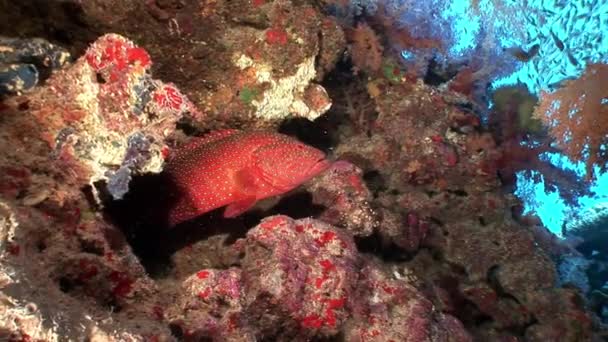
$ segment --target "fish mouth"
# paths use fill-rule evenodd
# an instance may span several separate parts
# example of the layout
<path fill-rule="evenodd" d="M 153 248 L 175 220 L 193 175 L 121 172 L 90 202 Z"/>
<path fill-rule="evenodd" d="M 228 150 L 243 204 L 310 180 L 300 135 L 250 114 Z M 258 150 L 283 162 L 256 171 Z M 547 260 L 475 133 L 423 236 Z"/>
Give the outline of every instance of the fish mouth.
<path fill-rule="evenodd" d="M 325 158 L 321 158 L 315 162 L 308 172 L 309 178 L 311 178 L 321 173 L 330 167 L 332 163 L 328 160 Z"/>

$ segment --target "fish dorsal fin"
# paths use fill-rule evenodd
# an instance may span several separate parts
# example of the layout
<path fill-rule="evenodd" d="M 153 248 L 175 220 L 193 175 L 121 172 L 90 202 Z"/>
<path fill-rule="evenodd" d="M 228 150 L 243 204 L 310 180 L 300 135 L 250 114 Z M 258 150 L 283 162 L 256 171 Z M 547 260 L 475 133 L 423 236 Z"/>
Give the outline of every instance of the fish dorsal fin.
<path fill-rule="evenodd" d="M 208 144 L 235 134 L 242 131 L 235 129 L 222 129 L 220 130 L 212 131 L 200 137 L 196 137 L 192 139 L 181 147 L 180 146 L 180 150 L 184 151 L 189 151 L 203 145 Z"/>

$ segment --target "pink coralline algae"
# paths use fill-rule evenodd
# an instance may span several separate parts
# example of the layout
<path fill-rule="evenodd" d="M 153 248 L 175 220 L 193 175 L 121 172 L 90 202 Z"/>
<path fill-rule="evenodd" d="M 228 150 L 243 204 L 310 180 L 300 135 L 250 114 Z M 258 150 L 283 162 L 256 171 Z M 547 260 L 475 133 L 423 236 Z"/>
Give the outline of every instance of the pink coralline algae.
<path fill-rule="evenodd" d="M 343 227 L 350 231 L 352 234 L 360 236 L 369 236 L 378 225 L 377 216 L 370 206 L 373 197 L 362 178 L 362 170 L 350 162 L 342 161 L 337 161 L 324 173 L 309 184 L 307 190 L 313 194 L 313 203 L 325 206 L 327 209 L 321 214 L 320 218 L 325 221 L 334 225 Z"/>
<path fill-rule="evenodd" d="M 462 323 L 452 316 L 435 311 L 433 304 L 408 282 L 389 276 L 375 262 L 369 262 L 361 271 L 362 276 L 356 294 L 356 298 L 365 298 L 369 301 L 362 300 L 353 307 L 353 324 L 347 327 L 345 336 L 347 341 L 363 342 L 376 341 L 406 341 L 410 342 L 427 341 L 438 341 L 469 342 L 473 340 L 463 327 Z"/>
<path fill-rule="evenodd" d="M 260 319 L 285 319 L 283 312 L 287 312 L 296 325 L 293 332 L 295 337 L 298 330 L 306 336 L 327 336 L 335 334 L 348 316 L 347 308 L 356 284 L 358 256 L 352 238 L 347 234 L 319 221 L 308 219 L 295 221 L 285 216 L 275 216 L 263 220 L 259 227 L 248 233 L 248 243 L 245 248 L 247 254 L 243 262 L 243 270 L 248 274 L 257 274 L 257 277 L 248 277 L 245 282 L 247 293 L 245 300 L 251 307 L 249 314 Z M 269 301 L 259 302 L 268 295 Z M 274 303 L 280 303 L 278 307 Z"/>
<path fill-rule="evenodd" d="M 253 337 L 245 325 L 241 302 L 241 270 L 234 268 L 224 270 L 201 270 L 185 280 L 182 285 L 184 295 L 179 300 L 178 305 L 167 310 L 167 318 L 179 324 L 187 340 L 199 340 L 203 338 L 210 338 L 222 340 L 231 340 L 254 341 Z M 185 311 L 181 312 L 175 308 L 183 309 Z"/>
<path fill-rule="evenodd" d="M 273 28 L 266 31 L 266 41 L 270 44 L 276 44 L 283 45 L 287 44 L 288 40 L 288 36 L 286 31 L 282 29 L 278 28 Z"/>
<path fill-rule="evenodd" d="M 158 88 L 153 92 L 152 97 L 155 105 L 161 109 L 165 108 L 174 111 L 179 112 L 183 111 L 188 110 L 188 101 L 185 97 L 175 86 L 168 84 Z"/>
<path fill-rule="evenodd" d="M 152 78 L 149 71 L 151 64 L 150 58 L 146 51 L 122 36 L 109 34 L 101 37 L 88 48 L 85 54 L 72 65 L 49 78 L 46 86 L 38 89 L 27 96 L 10 98 L 5 103 L 9 112 L 3 115 L 14 125 L 20 127 L 18 131 L 40 136 L 50 147 L 49 154 L 62 171 L 72 173 L 67 178 L 74 180 L 74 174 L 81 176 L 90 184 L 100 180 L 106 181 L 111 195 L 120 199 L 128 190 L 128 184 L 133 174 L 148 172 L 160 172 L 167 135 L 174 131 L 177 120 L 185 116 L 201 115 L 188 100 L 172 85 L 163 83 Z M 17 177 L 8 184 L 17 184 Z"/>
<path fill-rule="evenodd" d="M 170 84 L 164 84 L 150 78 L 149 71 L 152 64 L 150 57 L 144 49 L 135 45 L 130 41 L 118 35 L 108 34 L 97 40 L 87 51 L 84 58 L 94 72 L 99 83 L 100 91 L 97 97 L 104 98 L 108 96 L 114 101 L 101 101 L 100 105 L 105 106 L 102 110 L 109 113 L 122 112 L 138 115 L 144 112 L 157 112 L 178 116 L 187 115 L 191 117 L 200 117 L 200 113 L 176 87 Z M 114 124 L 113 128 L 123 131 L 129 127 L 124 127 L 122 120 L 113 120 L 107 120 Z"/>
<path fill-rule="evenodd" d="M 169 225 L 174 225 L 193 218 L 211 210 L 225 206 L 224 217 L 235 217 L 249 209 L 259 200 L 288 192 L 326 169 L 329 165 L 323 152 L 282 134 L 262 131 L 247 132 L 235 130 L 223 130 L 213 132 L 203 137 L 195 138 L 179 150 L 174 157 L 170 158 L 165 169 L 181 193 L 169 215 Z"/>
<path fill-rule="evenodd" d="M 344 231 L 314 219 L 294 220 L 286 216 L 273 216 L 265 219 L 247 234 L 239 245 L 244 254 L 240 269 L 217 270 L 211 269 L 200 270 L 185 281 L 181 300 L 169 310 L 187 336 L 220 338 L 224 339 L 240 337 L 243 342 L 264 339 L 280 340 L 293 339 L 298 341 L 335 336 L 342 333 L 351 341 L 452 341 L 463 342 L 471 340 L 459 321 L 448 315 L 435 312 L 431 303 L 405 278 L 398 278 L 375 263 L 364 260 L 357 251 L 352 237 Z"/>

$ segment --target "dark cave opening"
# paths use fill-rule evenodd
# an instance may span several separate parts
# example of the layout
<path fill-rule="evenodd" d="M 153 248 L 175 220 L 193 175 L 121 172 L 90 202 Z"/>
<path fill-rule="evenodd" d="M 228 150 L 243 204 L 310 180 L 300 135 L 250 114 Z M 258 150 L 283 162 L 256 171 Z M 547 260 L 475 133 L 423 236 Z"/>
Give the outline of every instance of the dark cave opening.
<path fill-rule="evenodd" d="M 244 237 L 247 231 L 259 223 L 262 218 L 273 215 L 284 214 L 296 219 L 318 215 L 325 207 L 312 204 L 312 196 L 304 191 L 294 191 L 285 195 L 271 208 L 255 208 L 236 218 L 228 219 L 222 216 L 224 208 L 217 209 L 170 228 L 167 223 L 168 212 L 175 198 L 175 187 L 163 173 L 137 176 L 130 181 L 129 191 L 122 199 L 114 200 L 107 193 L 102 196 L 105 216 L 121 230 L 133 251 L 152 278 L 161 278 L 166 277 L 173 267 L 172 254 L 192 244 L 218 234 L 230 234 L 225 243 L 230 244 L 240 238 Z M 104 184 L 97 186 L 103 191 Z"/>
<path fill-rule="evenodd" d="M 278 132 L 284 134 L 294 137 L 303 142 L 327 153 L 336 145 L 335 138 L 330 133 L 332 130 L 332 124 L 329 118 L 322 116 L 313 122 L 305 118 L 295 118 L 286 120 L 282 122 L 278 129 Z"/>
<path fill-rule="evenodd" d="M 50 1 L 38 0 L 18 1 L 2 0 L 0 4 L 0 13 L 7 13 L 0 22 L 0 30 L 5 36 L 18 37 L 39 37 L 68 48 L 73 55 L 80 55 L 85 48 L 100 34 L 97 27 L 102 25 L 94 18 L 86 15 L 81 5 L 75 2 L 67 1 Z"/>
<path fill-rule="evenodd" d="M 376 256 L 386 262 L 406 262 L 414 258 L 414 257 L 417 252 L 409 252 L 395 244 L 395 243 L 376 232 L 367 237 L 354 238 L 359 252 Z"/>

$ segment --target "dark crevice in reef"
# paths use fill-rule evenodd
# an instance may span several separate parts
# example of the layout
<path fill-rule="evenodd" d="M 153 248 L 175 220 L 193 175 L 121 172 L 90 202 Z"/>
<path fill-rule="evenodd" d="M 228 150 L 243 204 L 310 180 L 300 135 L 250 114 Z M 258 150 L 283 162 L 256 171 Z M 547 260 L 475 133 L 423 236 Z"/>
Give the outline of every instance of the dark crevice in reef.
<path fill-rule="evenodd" d="M 360 76 L 353 75 L 353 64 L 348 60 L 343 60 L 338 62 L 333 70 L 326 76 L 321 84 L 325 89 L 332 100 L 332 106 L 319 120 L 326 120 L 325 127 L 336 135 L 340 130 L 340 136 L 349 135 L 353 135 L 359 132 L 364 132 L 371 138 L 371 127 L 373 122 L 377 119 L 378 115 L 374 101 L 370 97 L 366 87 L 367 81 Z M 340 127 L 347 128 L 339 130 Z"/>
<path fill-rule="evenodd" d="M 460 320 L 466 328 L 474 330 L 486 324 L 492 325 L 495 319 L 491 316 L 482 312 L 476 303 L 465 297 L 462 293 L 460 287 L 460 282 L 470 278 L 464 267 L 449 262 L 439 253 L 437 249 L 429 248 L 428 250 L 434 259 L 439 263 L 446 265 L 455 276 L 445 276 L 438 280 L 427 283 L 425 291 L 429 298 L 434 298 L 434 292 L 433 287 L 436 286 L 447 292 L 449 298 L 453 309 L 448 312 Z M 519 300 L 504 289 L 498 282 L 497 274 L 499 267 L 498 265 L 490 268 L 488 271 L 486 282 L 496 293 L 498 297 L 503 300 L 511 300 L 516 303 L 520 304 Z M 525 331 L 530 327 L 539 322 L 533 315 L 527 321 L 517 325 L 503 327 L 502 330 L 516 336 L 525 336 Z"/>
<path fill-rule="evenodd" d="M 130 190 L 123 199 L 116 200 L 104 195 L 104 213 L 124 234 L 127 241 L 149 274 L 153 277 L 164 277 L 172 267 L 171 262 L 172 254 L 188 245 L 222 232 L 231 234 L 231 241 L 243 236 L 251 224 L 246 218 L 228 219 L 223 218 L 220 210 L 215 210 L 199 217 L 170 228 L 167 223 L 168 211 L 174 200 L 175 188 L 164 174 L 133 177 L 130 184 Z"/>
<path fill-rule="evenodd" d="M 201 135 L 197 128 L 191 124 L 189 120 L 185 118 L 181 118 L 177 123 L 176 128 L 177 130 L 181 130 L 185 135 L 190 136 L 199 136 Z"/>
<path fill-rule="evenodd" d="M 86 17 L 82 8 L 77 2 L 66 1 L 28 0 L 26 1 L 0 0 L 0 13 L 11 13 L 0 18 L 0 35 L 12 37 L 39 37 L 69 48 L 72 55 L 79 55 L 87 45 L 101 34 L 92 27 L 99 26 L 92 17 Z"/>
<path fill-rule="evenodd" d="M 223 208 L 217 209 L 171 228 L 167 224 L 168 211 L 174 201 L 175 187 L 164 174 L 139 176 L 132 178 L 130 185 L 130 189 L 123 199 L 115 200 L 102 192 L 102 199 L 104 203 L 104 214 L 123 232 L 127 242 L 132 248 L 146 270 L 153 277 L 165 277 L 172 268 L 171 257 L 178 250 L 197 242 L 218 234 L 230 234 L 224 243 L 229 244 L 244 236 L 248 230 L 258 224 L 262 218 L 276 214 L 284 214 L 294 218 L 300 218 L 318 215 L 325 207 L 313 205 L 311 195 L 305 192 L 296 192 L 286 195 L 271 208 L 266 210 L 254 209 L 234 219 L 223 218 Z M 105 185 L 101 184 L 98 188 L 103 191 Z"/>
<path fill-rule="evenodd" d="M 492 317 L 480 311 L 478 307 L 475 303 L 463 296 L 463 295 L 460 289 L 461 278 L 452 276 L 443 276 L 438 280 L 427 285 L 430 289 L 426 289 L 426 292 L 429 293 L 429 298 L 435 298 L 435 290 L 431 289 L 435 286 L 437 286 L 447 293 L 450 299 L 452 309 L 448 313 L 453 315 L 457 318 L 467 327 L 474 327 L 493 322 Z"/>
<path fill-rule="evenodd" d="M 462 65 L 452 64 L 445 65 L 443 62 L 439 62 L 435 59 L 429 60 L 429 65 L 423 80 L 425 84 L 434 86 L 438 86 L 445 83 L 454 78 L 462 67 Z"/>
<path fill-rule="evenodd" d="M 245 216 L 256 218 L 255 226 L 262 218 L 279 214 L 286 215 L 295 219 L 318 216 L 326 207 L 313 204 L 311 194 L 303 191 L 297 191 L 289 194 L 281 198 L 278 203 L 267 210 L 254 210 L 250 213 L 246 213 Z"/>
<path fill-rule="evenodd" d="M 363 173 L 363 179 L 365 183 L 369 190 L 373 193 L 376 199 L 380 194 L 380 193 L 388 191 L 388 186 L 386 185 L 386 181 L 380 172 L 376 170 L 371 170 Z"/>
<path fill-rule="evenodd" d="M 463 282 L 467 284 L 470 277 L 465 268 L 460 265 L 448 261 L 440 250 L 431 246 L 424 246 L 417 252 L 421 253 L 424 251 L 428 252 L 435 262 L 444 266 L 447 272 L 442 276 L 437 279 L 428 279 L 424 274 L 420 276 L 424 283 L 424 291 L 431 300 L 440 302 L 436 305 L 440 307 L 443 300 L 437 293 L 437 287 L 445 292 L 450 300 L 450 308 L 447 312 L 460 320 L 467 329 L 473 330 L 487 324 L 491 326 L 494 322 L 494 318 L 481 310 L 475 302 L 465 297 L 460 286 Z M 519 305 L 519 301 L 513 296 L 505 291 L 498 282 L 496 273 L 500 266 L 493 266 L 488 271 L 486 283 L 496 292 L 498 297 L 502 299 L 512 300 Z M 535 317 L 531 317 L 530 320 L 521 325 L 512 326 L 503 328 L 504 331 L 512 333 L 516 336 L 524 336 L 525 330 L 530 326 L 538 322 Z"/>
<path fill-rule="evenodd" d="M 387 238 L 382 236 L 375 231 L 373 234 L 367 237 L 355 237 L 355 241 L 358 251 L 365 254 L 370 254 L 380 258 L 387 263 L 396 262 L 400 262 L 411 261 L 417 252 L 411 253 L 398 246 Z"/>
<path fill-rule="evenodd" d="M 488 270 L 486 282 L 495 292 L 500 299 L 505 300 L 511 301 L 519 305 L 523 304 L 514 296 L 508 292 L 504 288 L 500 283 L 498 277 L 498 273 L 500 269 L 500 265 L 494 265 Z M 523 324 L 510 326 L 505 329 L 517 336 L 525 336 L 525 330 L 532 325 L 538 322 L 535 316 L 533 314 L 526 323 L 525 321 Z"/>
<path fill-rule="evenodd" d="M 498 278 L 498 273 L 500 269 L 500 265 L 494 265 L 488 269 L 486 279 L 487 283 L 496 293 L 500 297 L 504 298 L 508 298 L 518 303 L 520 303 L 518 299 L 507 292 L 501 284 Z"/>
<path fill-rule="evenodd" d="M 168 238 L 172 235 L 168 233 L 166 221 L 168 204 L 170 200 L 167 181 L 162 175 L 146 175 L 132 178 L 130 185 L 130 190 L 123 199 L 115 200 L 106 195 L 102 197 L 104 205 L 104 213 L 124 234 L 127 241 L 146 269 L 153 276 L 162 273 L 162 269 L 168 267 L 170 263 L 170 244 Z M 104 194 L 105 183 L 96 187 Z"/>
<path fill-rule="evenodd" d="M 329 133 L 332 129 L 330 120 L 324 116 L 322 116 L 313 122 L 305 118 L 294 118 L 283 121 L 279 127 L 278 132 L 294 137 L 303 142 L 319 149 L 325 152 L 327 152 L 337 144 Z"/>

